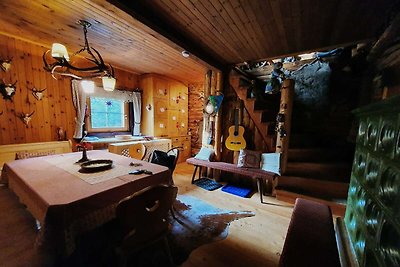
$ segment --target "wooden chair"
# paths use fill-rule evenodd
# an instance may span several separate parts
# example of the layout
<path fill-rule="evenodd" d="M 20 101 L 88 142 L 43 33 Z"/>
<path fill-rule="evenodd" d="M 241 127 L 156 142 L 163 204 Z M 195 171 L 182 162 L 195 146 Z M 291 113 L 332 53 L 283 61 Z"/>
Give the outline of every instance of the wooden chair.
<path fill-rule="evenodd" d="M 145 157 L 147 149 L 145 145 L 140 143 L 138 144 L 134 144 L 130 146 L 129 147 L 129 153 L 130 157 L 136 159 L 141 160 Z"/>
<path fill-rule="evenodd" d="M 121 200 L 118 205 L 116 211 L 116 216 L 119 230 L 122 231 L 122 240 L 117 246 L 115 250 L 119 260 L 120 266 L 126 266 L 129 256 L 138 251 L 157 242 L 163 240 L 165 249 L 169 258 L 170 264 L 173 265 L 173 263 L 166 235 L 169 230 L 169 224 L 167 219 L 168 213 L 177 195 L 177 187 L 170 185 L 158 185 L 146 188 L 128 197 Z"/>
<path fill-rule="evenodd" d="M 169 158 L 165 158 L 161 159 L 157 158 L 157 153 L 164 153 L 161 151 L 155 150 L 149 158 L 149 162 L 153 163 L 168 167 L 170 169 L 171 173 L 171 178 L 172 180 L 172 175 L 174 171 L 179 157 L 180 149 L 182 147 L 174 147 L 165 152 L 168 157 Z M 173 181 L 170 182 L 173 184 Z"/>
<path fill-rule="evenodd" d="M 150 162 L 168 167 L 170 170 L 170 185 L 174 185 L 173 177 L 173 173 L 175 169 L 179 157 L 180 149 L 183 147 L 173 147 L 166 152 L 167 157 L 169 158 L 157 158 L 157 153 L 155 150 L 149 158 Z M 172 217 L 181 224 L 183 225 L 184 224 L 181 220 L 177 218 L 175 214 L 175 210 L 173 205 L 171 205 L 171 209 L 170 209 Z M 163 151 L 158 151 L 161 152 Z"/>

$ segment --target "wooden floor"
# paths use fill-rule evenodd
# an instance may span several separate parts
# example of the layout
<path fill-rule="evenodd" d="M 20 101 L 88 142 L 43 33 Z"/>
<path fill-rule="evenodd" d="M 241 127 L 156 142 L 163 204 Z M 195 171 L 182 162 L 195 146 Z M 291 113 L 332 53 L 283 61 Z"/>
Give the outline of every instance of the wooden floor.
<path fill-rule="evenodd" d="M 185 163 L 177 164 L 174 174 L 174 180 L 179 189 L 178 194 L 188 194 L 199 198 L 217 207 L 226 209 L 237 210 L 246 210 L 255 212 L 256 216 L 232 222 L 229 228 L 229 235 L 225 240 L 205 245 L 193 251 L 190 257 L 182 266 L 190 267 L 195 266 L 205 266 L 209 267 L 218 266 L 250 266 L 254 267 L 259 266 L 267 267 L 272 266 L 277 266 L 289 223 L 291 214 L 293 209 L 287 203 L 278 201 L 274 198 L 270 197 L 264 197 L 264 202 L 270 202 L 276 205 L 261 204 L 257 192 L 250 199 L 238 197 L 218 190 L 210 192 L 191 184 L 190 180 L 193 170 L 193 166 Z"/>

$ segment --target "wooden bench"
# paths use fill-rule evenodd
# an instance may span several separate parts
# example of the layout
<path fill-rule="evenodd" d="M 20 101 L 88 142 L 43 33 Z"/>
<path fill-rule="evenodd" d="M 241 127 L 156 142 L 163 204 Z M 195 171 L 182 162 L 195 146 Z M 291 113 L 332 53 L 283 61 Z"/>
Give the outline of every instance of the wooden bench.
<path fill-rule="evenodd" d="M 277 175 L 277 174 L 260 169 L 250 168 L 240 168 L 235 164 L 228 163 L 224 162 L 213 162 L 195 159 L 196 158 L 190 158 L 186 160 L 186 162 L 195 166 L 195 168 L 192 177 L 192 184 L 194 183 L 197 170 L 199 169 L 199 179 L 201 175 L 201 168 L 204 167 L 237 174 L 254 179 L 256 179 L 257 183 L 258 191 L 260 195 L 260 200 L 263 204 L 263 194 L 265 193 L 272 194 L 272 187 L 273 181 Z M 264 185 L 267 188 L 264 192 Z"/>
<path fill-rule="evenodd" d="M 2 170 L 4 163 L 12 161 L 16 159 L 18 154 L 22 157 L 27 157 L 25 158 L 36 156 L 42 156 L 52 154 L 59 154 L 72 152 L 72 146 L 70 141 L 52 141 L 48 142 L 26 143 L 17 144 L 0 145 L 0 171 Z"/>
<path fill-rule="evenodd" d="M 297 198 L 295 204 L 288 229 L 280 259 L 279 267 L 341 267 L 338 249 L 336 241 L 332 215 L 330 208 L 326 205 L 305 199 Z"/>

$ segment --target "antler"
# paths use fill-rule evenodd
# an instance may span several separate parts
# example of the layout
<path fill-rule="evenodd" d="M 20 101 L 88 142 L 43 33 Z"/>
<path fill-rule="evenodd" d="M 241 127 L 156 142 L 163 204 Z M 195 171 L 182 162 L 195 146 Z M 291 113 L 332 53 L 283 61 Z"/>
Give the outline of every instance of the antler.
<path fill-rule="evenodd" d="M 29 115 L 26 117 L 31 117 L 35 112 L 36 111 L 32 111 L 30 114 L 26 114 Z"/>
<path fill-rule="evenodd" d="M 35 92 L 41 93 L 43 92 L 48 88 L 44 88 L 43 90 L 38 89 L 34 87 L 31 89 L 34 93 Z"/>

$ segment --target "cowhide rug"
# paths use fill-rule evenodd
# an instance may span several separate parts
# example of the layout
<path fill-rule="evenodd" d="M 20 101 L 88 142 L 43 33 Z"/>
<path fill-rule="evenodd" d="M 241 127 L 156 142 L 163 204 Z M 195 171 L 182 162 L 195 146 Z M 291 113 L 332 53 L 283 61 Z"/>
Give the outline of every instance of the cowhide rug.
<path fill-rule="evenodd" d="M 195 197 L 183 195 L 179 195 L 174 205 L 175 214 L 178 220 L 170 218 L 172 226 L 171 230 L 168 236 L 168 240 L 174 264 L 179 266 L 188 259 L 192 251 L 201 246 L 209 243 L 225 239 L 228 235 L 228 226 L 232 221 L 247 217 L 255 216 L 254 212 L 246 211 L 234 211 L 217 208 Z M 162 246 L 152 248 L 147 251 L 141 251 L 139 255 L 133 256 L 127 266 L 144 266 L 149 267 L 160 266 L 169 266 L 168 256 Z"/>
<path fill-rule="evenodd" d="M 228 235 L 228 227 L 231 222 L 242 218 L 254 216 L 255 214 L 249 211 L 233 211 L 217 208 L 197 198 L 191 196 L 179 195 L 174 205 L 175 214 L 179 221 L 172 220 L 172 229 L 168 237 L 174 262 L 176 264 L 181 264 L 187 259 L 192 251 L 205 244 L 225 239 Z"/>

